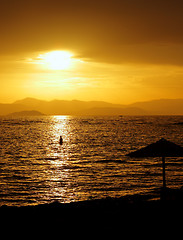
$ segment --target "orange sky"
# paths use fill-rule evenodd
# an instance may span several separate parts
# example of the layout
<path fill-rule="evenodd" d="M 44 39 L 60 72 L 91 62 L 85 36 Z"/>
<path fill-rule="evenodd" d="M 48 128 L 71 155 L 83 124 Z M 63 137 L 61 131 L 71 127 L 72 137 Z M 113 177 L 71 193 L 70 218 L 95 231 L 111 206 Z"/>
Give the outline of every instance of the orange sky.
<path fill-rule="evenodd" d="M 183 98 L 183 16 L 182 12 L 183 6 L 182 0 L 101 0 L 84 1 L 78 0 L 69 0 L 65 1 L 57 0 L 0 0 L 0 30 L 1 34 L 0 43 L 0 102 L 11 102 L 26 97 L 33 97 L 47 100 L 56 99 L 102 100 L 117 103 L 128 103 L 160 98 Z M 65 69 L 52 69 L 44 63 L 44 55 L 54 51 L 66 51 L 72 53 L 71 62 Z"/>

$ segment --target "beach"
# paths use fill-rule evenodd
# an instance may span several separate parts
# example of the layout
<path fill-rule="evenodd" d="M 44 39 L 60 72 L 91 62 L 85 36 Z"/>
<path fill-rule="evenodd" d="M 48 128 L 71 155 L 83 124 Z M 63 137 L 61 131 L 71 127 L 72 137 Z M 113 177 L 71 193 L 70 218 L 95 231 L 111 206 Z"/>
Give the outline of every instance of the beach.
<path fill-rule="evenodd" d="M 124 197 L 116 198 L 108 198 L 85 201 L 66 203 L 60 203 L 56 201 L 49 204 L 44 204 L 32 206 L 14 207 L 2 206 L 0 209 L 1 218 L 7 220 L 9 224 L 11 223 L 16 224 L 16 220 L 20 225 L 22 224 L 28 226 L 28 225 L 36 227 L 40 225 L 47 226 L 56 226 L 63 230 L 68 228 L 71 229 L 75 228 L 78 229 L 82 228 L 87 230 L 89 229 L 118 230 L 127 231 L 126 227 L 132 226 L 136 228 L 142 227 L 151 228 L 157 227 L 160 230 L 163 223 L 166 227 L 173 224 L 181 224 L 181 218 L 183 211 L 183 195 L 182 190 L 176 190 L 168 189 L 165 194 L 164 198 L 160 197 L 159 193 L 129 195 Z"/>

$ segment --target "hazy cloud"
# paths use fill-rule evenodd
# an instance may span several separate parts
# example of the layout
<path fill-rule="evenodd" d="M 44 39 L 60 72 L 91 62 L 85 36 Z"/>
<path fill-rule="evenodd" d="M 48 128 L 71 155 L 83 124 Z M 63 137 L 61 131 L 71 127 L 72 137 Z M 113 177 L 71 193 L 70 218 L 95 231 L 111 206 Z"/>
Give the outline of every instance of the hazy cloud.
<path fill-rule="evenodd" d="M 70 0 L 65 1 L 51 0 L 8 0 L 1 0 L 0 5 L 0 29 L 1 33 L 0 48 L 1 54 L 6 53 L 13 54 L 19 52 L 50 50 L 51 49 L 65 49 L 74 50 L 84 58 L 89 58 L 95 61 L 112 62 L 112 63 L 129 62 L 141 63 L 142 62 L 162 64 L 183 64 L 183 16 L 182 12 L 183 6 L 183 1 L 177 0 L 108 0 L 78 1 Z"/>

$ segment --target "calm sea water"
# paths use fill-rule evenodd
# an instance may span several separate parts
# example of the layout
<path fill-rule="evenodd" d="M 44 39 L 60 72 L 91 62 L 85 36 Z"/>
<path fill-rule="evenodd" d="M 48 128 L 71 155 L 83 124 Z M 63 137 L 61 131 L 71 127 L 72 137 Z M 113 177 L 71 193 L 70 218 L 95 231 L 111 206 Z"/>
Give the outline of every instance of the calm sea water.
<path fill-rule="evenodd" d="M 131 159 L 125 155 L 130 152 L 158 140 L 163 137 L 180 145 L 183 146 L 183 125 L 178 123 L 183 123 L 183 116 L 173 116 L 121 117 L 96 117 L 47 116 L 43 117 L 9 118 L 0 118 L 0 205 L 14 205 L 19 206 L 46 203 L 56 200 L 62 202 L 67 202 L 100 198 L 107 197 L 119 197 L 124 195 L 145 192 L 162 187 L 162 176 L 161 159 L 157 158 L 141 159 Z M 167 158 L 166 174 L 167 184 L 170 187 L 181 187 L 183 184 L 183 158 Z M 59 138 L 61 134 L 63 138 L 63 145 L 60 147 Z"/>

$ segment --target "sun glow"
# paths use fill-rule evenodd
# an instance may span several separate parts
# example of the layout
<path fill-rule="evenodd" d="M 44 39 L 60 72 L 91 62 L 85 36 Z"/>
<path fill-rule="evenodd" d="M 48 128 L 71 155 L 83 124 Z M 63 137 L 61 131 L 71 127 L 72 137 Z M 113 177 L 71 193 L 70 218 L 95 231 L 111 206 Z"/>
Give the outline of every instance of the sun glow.
<path fill-rule="evenodd" d="M 52 51 L 44 54 L 40 54 L 38 58 L 40 59 L 42 64 L 46 66 L 46 68 L 50 69 L 51 70 L 64 70 L 69 68 L 72 62 L 72 56 L 73 56 L 70 52 L 64 51 Z"/>

